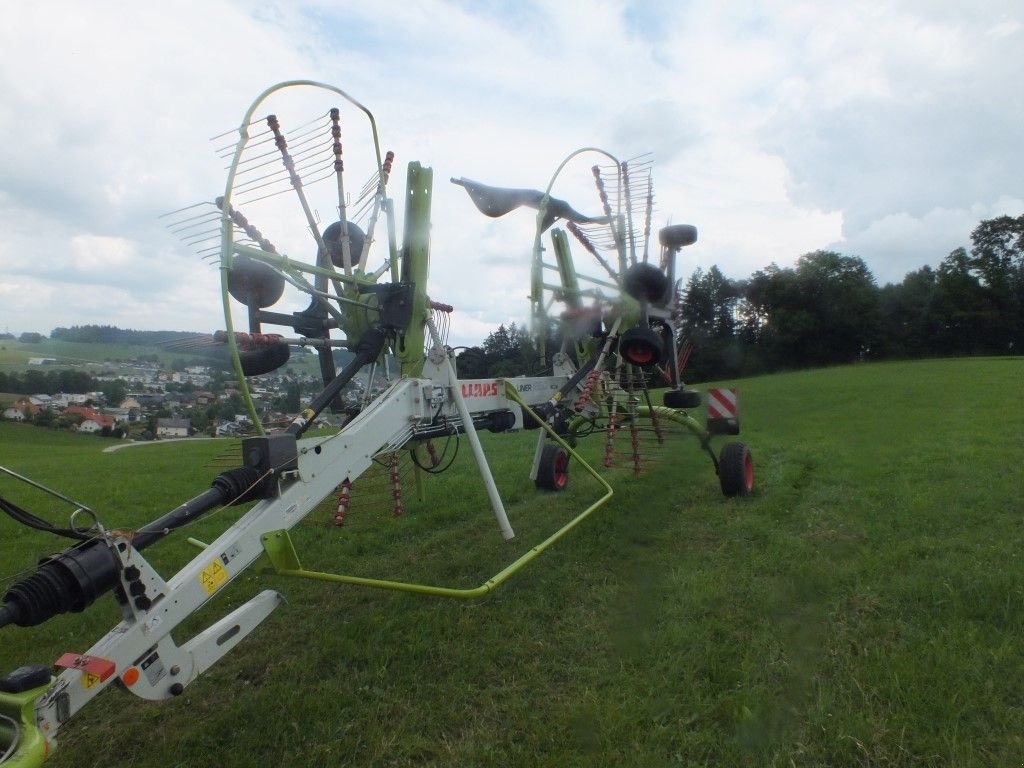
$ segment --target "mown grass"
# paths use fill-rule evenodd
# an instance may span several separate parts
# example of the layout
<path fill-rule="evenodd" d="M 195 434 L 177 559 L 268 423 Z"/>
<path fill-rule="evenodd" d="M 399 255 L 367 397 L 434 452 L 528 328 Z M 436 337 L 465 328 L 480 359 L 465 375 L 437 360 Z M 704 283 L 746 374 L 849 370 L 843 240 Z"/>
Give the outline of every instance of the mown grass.
<path fill-rule="evenodd" d="M 610 473 L 618 494 L 611 503 L 499 591 L 482 601 L 466 603 L 292 580 L 250 569 L 189 624 L 191 633 L 264 587 L 279 589 L 288 600 L 258 631 L 173 702 L 151 704 L 108 690 L 64 731 L 54 765 L 222 766 L 269 765 L 492 766 L 958 766 L 1019 764 L 1024 753 L 1024 696 L 1020 691 L 1024 597 L 1021 557 L 1024 408 L 1018 403 L 1024 360 L 1009 358 L 866 365 L 739 381 L 744 435 L 757 460 L 758 490 L 752 498 L 727 500 L 695 442 L 681 443 L 638 479 L 625 468 Z M 330 508 L 315 512 L 294 531 L 306 567 L 458 586 L 475 586 L 599 496 L 598 485 L 575 470 L 571 492 L 555 497 L 535 492 L 525 478 L 534 435 L 484 436 L 518 538 L 502 543 L 465 445 L 452 471 L 431 480 L 425 505 L 410 500 L 404 519 L 355 501 L 346 529 L 329 526 Z M 0 430 L 0 462 L 92 505 L 113 525 L 133 526 L 152 518 L 206 487 L 225 444 L 217 441 L 147 446 L 103 454 L 104 440 L 5 425 Z M 118 619 L 109 598 L 80 615 L 60 617 L 39 628 L 2 630 L 1 668 L 84 650 Z M 1 520 L 3 573 L 19 571 L 56 543 Z M 194 552 L 178 537 L 146 551 L 160 568 L 176 568 Z M 56 507 L 1 479 L 2 492 L 37 511 Z M 211 537 L 239 512 L 232 509 L 196 526 L 193 536 Z M 600 462 L 602 439 L 594 436 L 584 446 Z"/>

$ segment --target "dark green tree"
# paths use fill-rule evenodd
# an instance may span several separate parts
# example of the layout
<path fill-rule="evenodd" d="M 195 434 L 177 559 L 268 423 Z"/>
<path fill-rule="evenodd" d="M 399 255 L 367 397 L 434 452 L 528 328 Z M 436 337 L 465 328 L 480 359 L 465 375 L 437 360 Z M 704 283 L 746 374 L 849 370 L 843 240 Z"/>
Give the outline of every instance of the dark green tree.
<path fill-rule="evenodd" d="M 456 357 L 456 366 L 459 377 L 464 379 L 483 378 L 487 376 L 487 356 L 482 347 L 478 346 L 474 346 L 463 349 Z"/>
<path fill-rule="evenodd" d="M 102 382 L 100 388 L 104 395 L 105 402 L 111 406 L 118 406 L 125 398 L 127 394 L 127 383 L 122 379 L 115 379 L 114 381 Z"/>
<path fill-rule="evenodd" d="M 747 284 L 743 316 L 743 334 L 746 339 L 760 346 L 767 368 L 789 368 L 849 362 L 864 358 L 878 342 L 881 328 L 877 286 L 871 273 L 862 259 L 828 251 L 816 251 L 800 257 L 794 270 L 773 265 L 755 273 Z"/>
<path fill-rule="evenodd" d="M 1004 352 L 1024 347 L 1024 214 L 1017 217 L 1003 216 L 981 222 L 972 232 L 971 264 L 987 294 L 987 308 L 990 314 L 987 323 L 987 337 L 981 346 L 992 352 Z"/>
<path fill-rule="evenodd" d="M 891 358 L 910 358 L 935 355 L 941 352 L 937 342 L 942 329 L 942 321 L 935 313 L 935 302 L 937 274 L 931 267 L 925 266 L 918 270 L 907 274 L 901 283 L 885 285 L 879 292 L 879 300 L 882 328 L 879 354 Z"/>
<path fill-rule="evenodd" d="M 936 342 L 940 353 L 947 356 L 975 354 L 992 350 L 991 340 L 998 321 L 991 294 L 981 282 L 974 268 L 973 260 L 964 248 L 957 248 L 942 261 L 937 271 L 935 294 L 932 310 L 939 320 L 940 327 Z"/>
<path fill-rule="evenodd" d="M 726 377 L 741 372 L 744 358 L 743 341 L 738 333 L 741 296 L 741 285 L 725 277 L 716 264 L 705 273 L 700 267 L 694 271 L 682 293 L 680 309 L 680 330 L 684 340 L 695 345 L 697 351 L 683 377 L 698 380 Z"/>

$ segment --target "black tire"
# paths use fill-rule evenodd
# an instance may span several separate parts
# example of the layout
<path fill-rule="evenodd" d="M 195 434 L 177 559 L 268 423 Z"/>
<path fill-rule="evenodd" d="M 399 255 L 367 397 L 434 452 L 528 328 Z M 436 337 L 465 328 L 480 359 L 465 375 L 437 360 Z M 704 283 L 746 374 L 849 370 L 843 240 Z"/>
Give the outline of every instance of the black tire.
<path fill-rule="evenodd" d="M 723 494 L 728 497 L 749 495 L 753 492 L 754 482 L 754 470 L 752 456 L 746 445 L 741 442 L 734 442 L 724 445 L 720 453 L 718 467 L 718 473 Z"/>
<path fill-rule="evenodd" d="M 243 374 L 247 376 L 256 376 L 271 372 L 288 362 L 290 355 L 290 349 L 288 344 L 283 341 L 254 350 L 240 352 L 239 356 Z"/>
<path fill-rule="evenodd" d="M 663 400 L 665 406 L 670 408 L 679 409 L 693 409 L 701 407 L 701 395 L 698 390 L 683 389 L 681 390 L 670 390 L 665 392 Z"/>
<path fill-rule="evenodd" d="M 568 486 L 568 468 L 569 458 L 568 454 L 562 446 L 552 443 L 548 443 L 543 448 L 535 482 L 536 487 L 547 490 L 562 491 Z"/>

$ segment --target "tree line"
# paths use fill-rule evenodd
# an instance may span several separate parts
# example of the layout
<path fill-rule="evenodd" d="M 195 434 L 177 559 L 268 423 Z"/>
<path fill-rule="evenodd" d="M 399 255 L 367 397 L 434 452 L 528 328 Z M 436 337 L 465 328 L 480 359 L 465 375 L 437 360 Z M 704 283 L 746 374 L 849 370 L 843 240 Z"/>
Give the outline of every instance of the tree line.
<path fill-rule="evenodd" d="M 980 222 L 971 235 L 971 249 L 956 248 L 936 268 L 925 266 L 907 274 L 901 282 L 880 287 L 862 258 L 824 250 L 801 255 L 794 267 L 769 266 L 740 281 L 727 278 L 717 266 L 695 270 L 687 281 L 678 285 L 677 319 L 683 340 L 696 348 L 684 375 L 687 380 L 700 381 L 867 360 L 904 359 L 953 356 L 1019 354 L 1024 347 L 1024 217 L 1004 216 Z M 468 348 L 459 357 L 460 377 L 504 376 L 527 373 L 535 352 L 529 333 L 513 325 L 490 334 L 481 346 Z"/>
<path fill-rule="evenodd" d="M 22 373 L 16 372 L 0 372 L 0 392 L 27 395 L 39 394 L 54 395 L 59 393 L 78 394 L 93 392 L 103 392 L 107 398 L 107 402 L 120 401 L 124 399 L 126 386 L 122 380 L 108 381 L 101 381 L 82 371 L 67 369 L 63 370 L 28 370 Z"/>
<path fill-rule="evenodd" d="M 88 325 L 54 328 L 51 332 L 50 339 L 81 343 L 104 343 L 143 346 L 157 346 L 175 340 L 182 340 L 194 337 L 194 333 L 175 331 L 141 331 L 129 329 L 123 329 L 108 325 L 92 325 Z"/>

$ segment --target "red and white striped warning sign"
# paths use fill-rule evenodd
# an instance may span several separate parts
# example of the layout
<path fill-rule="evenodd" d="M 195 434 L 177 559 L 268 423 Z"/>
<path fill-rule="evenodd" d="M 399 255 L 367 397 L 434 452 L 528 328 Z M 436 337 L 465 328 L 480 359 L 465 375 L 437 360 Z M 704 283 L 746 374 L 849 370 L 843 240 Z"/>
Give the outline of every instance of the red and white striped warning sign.
<path fill-rule="evenodd" d="M 707 420 L 735 420 L 737 416 L 737 394 L 736 389 L 710 388 L 707 392 Z"/>

